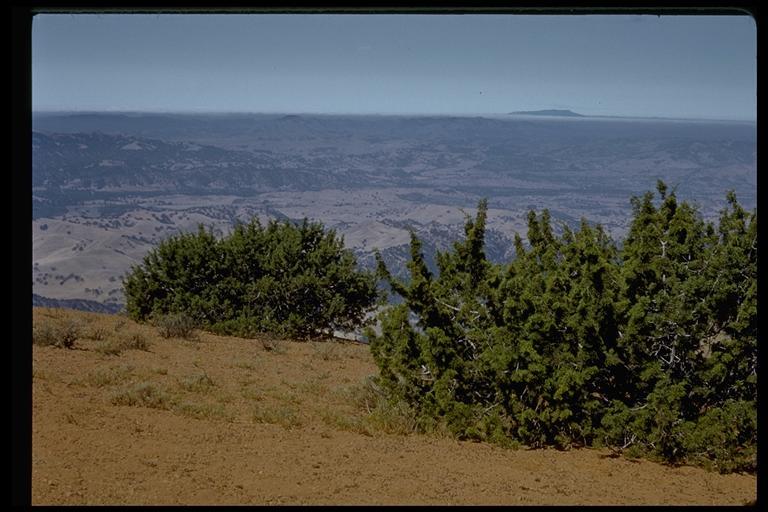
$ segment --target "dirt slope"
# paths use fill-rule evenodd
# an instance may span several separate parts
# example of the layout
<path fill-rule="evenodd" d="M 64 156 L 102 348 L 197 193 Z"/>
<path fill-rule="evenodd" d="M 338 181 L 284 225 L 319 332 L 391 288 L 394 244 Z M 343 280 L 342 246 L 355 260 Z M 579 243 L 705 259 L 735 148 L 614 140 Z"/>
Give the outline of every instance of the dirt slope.
<path fill-rule="evenodd" d="M 377 371 L 366 345 L 247 340 L 202 334 L 195 340 L 159 338 L 155 329 L 115 316 L 38 308 L 33 311 L 36 326 L 78 322 L 81 335 L 72 350 L 40 345 L 33 348 L 33 504 L 705 504 L 742 504 L 757 497 L 755 475 L 721 475 L 690 467 L 672 468 L 649 462 L 607 457 L 605 450 L 507 450 L 489 445 L 407 433 L 408 422 L 370 416 L 360 404 L 364 379 Z M 125 347 L 147 345 L 146 351 Z"/>

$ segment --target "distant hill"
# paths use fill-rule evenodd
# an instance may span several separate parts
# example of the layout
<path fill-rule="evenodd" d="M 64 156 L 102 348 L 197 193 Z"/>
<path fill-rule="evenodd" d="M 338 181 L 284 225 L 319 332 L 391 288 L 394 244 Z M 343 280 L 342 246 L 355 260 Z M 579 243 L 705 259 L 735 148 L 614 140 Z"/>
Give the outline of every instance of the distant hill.
<path fill-rule="evenodd" d="M 42 296 L 33 293 L 32 298 L 32 307 L 62 308 L 75 309 L 74 310 L 102 313 L 113 314 L 117 313 L 121 310 L 123 306 L 119 304 L 115 304 L 103 303 L 85 299 L 55 299 Z"/>
<path fill-rule="evenodd" d="M 570 117 L 587 117 L 581 114 L 577 113 L 570 110 L 546 109 L 545 110 L 525 111 L 519 111 L 511 112 L 510 115 L 526 115 L 547 116 Z"/>

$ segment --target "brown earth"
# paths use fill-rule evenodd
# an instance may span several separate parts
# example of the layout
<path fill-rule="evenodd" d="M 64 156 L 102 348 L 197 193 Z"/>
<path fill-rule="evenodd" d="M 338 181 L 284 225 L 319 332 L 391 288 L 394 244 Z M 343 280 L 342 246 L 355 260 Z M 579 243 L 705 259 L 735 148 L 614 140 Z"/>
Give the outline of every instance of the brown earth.
<path fill-rule="evenodd" d="M 159 337 L 155 328 L 116 316 L 41 308 L 32 310 L 36 327 L 77 321 L 81 334 L 72 350 L 34 345 L 33 378 L 32 504 L 651 504 L 743 504 L 756 498 L 756 476 L 739 474 L 723 475 L 692 467 L 668 467 L 647 461 L 612 458 L 604 450 L 510 450 L 491 445 L 412 433 L 407 416 L 371 406 L 371 387 L 364 382 L 377 371 L 366 345 L 332 342 L 296 342 L 276 340 L 249 340 L 199 333 L 196 340 Z"/>

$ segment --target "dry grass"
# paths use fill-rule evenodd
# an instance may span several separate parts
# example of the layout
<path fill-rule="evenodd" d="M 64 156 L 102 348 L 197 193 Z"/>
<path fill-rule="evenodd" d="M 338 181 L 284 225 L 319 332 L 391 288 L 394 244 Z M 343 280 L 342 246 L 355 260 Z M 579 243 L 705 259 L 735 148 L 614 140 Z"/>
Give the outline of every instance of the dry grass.
<path fill-rule="evenodd" d="M 77 326 L 82 336 L 78 342 L 79 349 L 106 357 L 82 376 L 69 380 L 74 384 L 97 390 L 107 390 L 107 402 L 112 406 L 128 406 L 161 409 L 186 417 L 217 421 L 248 421 L 282 426 L 287 429 L 297 429 L 312 424 L 331 423 L 359 431 L 360 416 L 364 411 L 351 405 L 349 398 L 338 393 L 338 389 L 348 383 L 334 378 L 330 369 L 336 362 L 348 359 L 355 348 L 332 342 L 294 343 L 290 341 L 264 337 L 254 340 L 233 339 L 238 346 L 246 345 L 253 348 L 245 354 L 233 352 L 227 365 L 231 372 L 218 374 L 206 346 L 210 335 L 204 334 L 193 339 L 179 337 L 166 337 L 153 325 L 138 324 L 122 316 L 101 315 L 65 310 L 38 310 L 34 312 L 36 327 L 43 330 L 66 325 Z M 298 350 L 302 354 L 298 359 L 298 372 L 287 372 L 270 356 L 294 354 Z M 175 355 L 182 351 L 190 361 L 180 366 Z M 37 380 L 49 377 L 42 369 L 35 370 Z M 130 355 L 147 351 L 150 359 Z M 336 419 L 327 411 L 336 411 Z M 294 367 L 287 358 L 288 365 Z"/>
<path fill-rule="evenodd" d="M 101 326 L 95 326 L 97 327 L 92 327 L 86 335 L 87 338 L 97 341 L 101 341 L 107 338 L 109 331 L 105 327 Z"/>
<path fill-rule="evenodd" d="M 120 355 L 126 350 L 134 350 L 149 351 L 150 345 L 147 336 L 140 332 L 129 332 L 107 338 L 94 347 L 94 350 L 104 355 Z"/>
<path fill-rule="evenodd" d="M 302 427 L 305 423 L 300 414 L 299 410 L 294 407 L 284 405 L 276 406 L 272 406 L 256 404 L 253 409 L 252 419 L 256 422 L 261 423 L 276 424 L 290 430 Z"/>
<path fill-rule="evenodd" d="M 344 356 L 339 348 L 339 344 L 331 342 L 314 342 L 310 344 L 316 356 L 325 361 L 329 361 L 338 360 Z"/>
<path fill-rule="evenodd" d="M 265 351 L 270 352 L 277 354 L 286 354 L 287 350 L 284 344 L 283 340 L 278 339 L 274 338 L 260 338 L 260 343 Z"/>
<path fill-rule="evenodd" d="M 168 314 L 160 316 L 152 321 L 161 337 L 166 338 L 180 338 L 188 340 L 198 340 L 196 332 L 197 325 L 193 319 L 184 313 Z"/>
<path fill-rule="evenodd" d="M 89 372 L 86 376 L 85 381 L 88 385 L 99 388 L 125 383 L 131 379 L 135 368 L 130 365 L 120 365 L 118 366 L 114 366 L 107 369 L 99 369 Z"/>
<path fill-rule="evenodd" d="M 203 373 L 187 376 L 179 380 L 179 386 L 186 391 L 196 393 L 207 393 L 216 385 L 209 375 L 204 372 Z"/>
<path fill-rule="evenodd" d="M 197 495 L 203 482 L 221 482 L 216 497 L 230 492 L 228 503 L 266 503 L 267 496 L 292 496 L 287 503 L 311 502 L 327 478 L 334 478 L 333 487 L 319 502 L 338 503 L 348 481 L 374 482 L 387 480 L 386 490 L 393 488 L 382 472 L 407 476 L 400 483 L 408 499 L 430 481 L 428 467 L 462 468 L 460 478 L 449 484 L 460 496 L 488 496 L 488 503 L 497 503 L 512 481 L 523 479 L 530 489 L 544 484 L 526 480 L 531 468 L 550 467 L 552 456 L 546 453 L 515 474 L 508 451 L 444 439 L 437 426 L 428 439 L 417 434 L 412 412 L 404 404 L 390 403 L 370 377 L 377 372 L 367 346 L 347 343 L 274 341 L 277 351 L 264 349 L 261 341 L 200 333 L 197 341 L 161 337 L 154 326 L 138 324 L 123 317 L 71 311 L 34 308 L 33 319 L 35 326 L 79 324 L 84 334 L 77 339 L 75 350 L 61 350 L 36 344 L 33 348 L 34 443 L 34 489 L 36 503 L 154 503 L 158 496 L 168 496 L 180 503 L 212 503 L 207 495 Z M 248 462 L 255 488 L 272 494 L 255 496 L 230 483 L 244 477 L 242 472 L 232 469 L 232 460 Z M 459 485 L 477 473 L 476 485 L 485 485 L 490 476 L 485 470 L 493 453 L 495 466 L 509 472 L 496 475 L 497 486 L 481 492 L 475 484 Z M 723 484 L 715 490 L 697 487 L 690 500 L 698 503 L 703 492 L 715 502 L 735 484 L 722 478 Z M 346 496 L 344 503 L 359 503 L 388 491 L 366 490 Z M 442 503 L 446 485 L 442 473 L 431 488 L 432 504 Z M 633 470 L 634 465 L 595 458 L 594 464 L 611 464 L 611 471 Z M 591 481 L 608 481 L 602 465 L 588 473 Z M 569 488 L 579 493 L 596 487 L 582 482 Z M 584 456 L 562 462 L 561 468 L 570 468 Z M 266 483 L 261 473 L 282 475 Z M 752 497 L 754 493 L 738 491 L 737 499 Z M 549 481 L 564 485 L 558 472 Z M 626 485 L 621 486 L 618 500 L 624 500 Z M 693 476 L 684 476 L 689 487 L 695 484 Z M 341 473 L 318 468 L 327 464 Z M 715 485 L 720 475 L 707 476 Z M 139 350 L 144 341 L 151 351 Z M 66 468 L 78 467 L 77 476 Z M 103 355 L 110 345 L 112 355 Z M 528 457 L 528 451 L 513 456 Z M 286 488 L 273 487 L 288 482 Z"/>
<path fill-rule="evenodd" d="M 141 382 L 120 390 L 112 395 L 111 402 L 113 405 L 126 406 L 135 406 L 152 408 L 157 409 L 170 409 L 173 405 L 173 398 L 168 393 L 158 386 L 151 382 Z"/>
<path fill-rule="evenodd" d="M 224 405 L 219 403 L 183 401 L 174 407 L 174 411 L 185 416 L 197 419 L 205 419 L 209 420 L 213 419 L 229 421 L 230 422 L 234 420 L 234 414 L 230 413 Z"/>
<path fill-rule="evenodd" d="M 33 324 L 32 340 L 33 344 L 41 346 L 52 346 L 60 348 L 73 348 L 78 338 L 82 336 L 82 323 L 75 319 L 69 318 L 63 319 L 52 316 L 55 320 L 46 320 L 35 322 Z"/>
<path fill-rule="evenodd" d="M 194 337 L 169 335 L 172 329 L 158 329 L 158 321 L 153 325 L 138 324 L 120 315 L 106 315 L 40 308 L 33 311 L 37 327 L 44 329 L 57 325 L 76 325 L 83 335 L 79 343 L 82 350 L 106 356 L 101 364 L 73 382 L 90 388 L 111 390 L 108 401 L 112 406 L 136 406 L 168 410 L 179 415 L 200 419 L 255 422 L 279 425 L 287 429 L 323 424 L 334 428 L 373 435 L 380 433 L 411 433 L 413 428 L 407 417 L 408 409 L 390 406 L 377 394 L 363 373 L 357 380 L 338 374 L 337 367 L 349 364 L 367 369 L 367 375 L 374 368 L 366 347 L 346 342 L 328 341 L 295 342 L 263 336 L 253 340 L 212 336 L 204 333 Z M 236 346 L 250 349 L 233 351 L 222 366 L 230 369 L 223 374 L 212 359 L 212 349 L 207 342 L 211 340 L 230 340 Z M 188 327 L 189 323 L 180 319 L 165 318 L 167 325 Z M 36 379 L 46 378 L 43 370 L 36 370 Z M 146 359 L 127 355 L 148 353 Z"/>
<path fill-rule="evenodd" d="M 339 388 L 333 393 L 340 402 L 352 404 L 352 411 L 347 413 L 329 409 L 323 412 L 321 416 L 322 421 L 333 428 L 351 431 L 371 436 L 383 433 L 401 435 L 410 435 L 418 432 L 418 426 L 414 418 L 415 414 L 407 404 L 401 402 L 393 403 L 387 400 L 382 391 L 369 375 L 361 383 L 352 386 Z"/>

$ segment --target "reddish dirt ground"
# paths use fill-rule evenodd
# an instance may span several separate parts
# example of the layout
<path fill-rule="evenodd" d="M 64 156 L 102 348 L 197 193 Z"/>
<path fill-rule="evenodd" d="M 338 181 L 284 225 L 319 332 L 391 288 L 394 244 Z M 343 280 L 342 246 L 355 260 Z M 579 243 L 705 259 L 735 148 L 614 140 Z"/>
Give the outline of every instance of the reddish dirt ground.
<path fill-rule="evenodd" d="M 40 308 L 32 310 L 35 325 L 55 325 L 74 320 L 82 333 L 72 350 L 40 345 L 33 348 L 33 399 L 32 504 L 197 504 L 474 504 L 539 505 L 666 504 L 741 505 L 756 498 L 756 476 L 738 474 L 722 475 L 691 467 L 672 468 L 647 461 L 608 457 L 603 450 L 518 450 L 411 433 L 374 421 L 353 399 L 366 377 L 377 372 L 366 345 L 247 340 L 199 333 L 196 340 L 161 339 L 153 327 L 134 323 L 122 317 Z M 125 346 L 143 341 L 149 344 L 145 351 Z"/>

